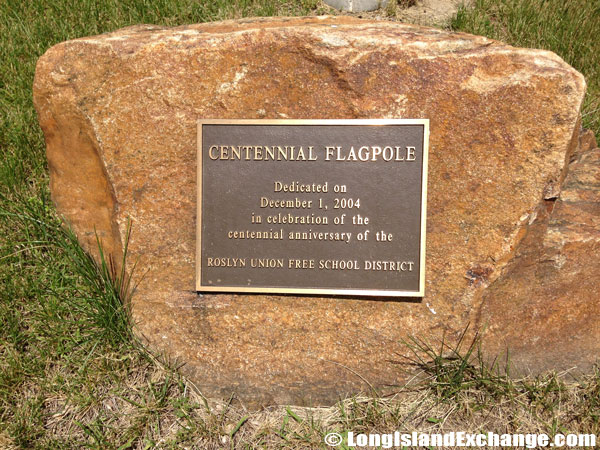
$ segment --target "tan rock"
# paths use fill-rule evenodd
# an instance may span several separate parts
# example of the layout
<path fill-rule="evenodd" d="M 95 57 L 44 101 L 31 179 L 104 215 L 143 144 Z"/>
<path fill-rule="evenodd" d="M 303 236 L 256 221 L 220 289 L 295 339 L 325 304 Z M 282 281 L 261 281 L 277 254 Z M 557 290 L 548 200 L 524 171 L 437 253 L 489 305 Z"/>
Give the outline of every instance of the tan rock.
<path fill-rule="evenodd" d="M 478 319 L 478 325 L 485 330 L 484 348 L 488 354 L 502 357 L 507 351 L 512 371 L 518 374 L 537 373 L 547 370 L 589 369 L 597 362 L 600 348 L 600 326 L 597 321 L 600 316 L 600 265 L 597 258 L 600 253 L 600 153 L 592 133 L 582 135 L 580 151 L 575 154 L 558 200 L 541 205 L 513 259 L 501 277 L 484 293 L 482 306 Z"/>
<path fill-rule="evenodd" d="M 395 23 L 362 21 L 346 17 L 257 19 L 197 25 L 171 29 L 143 26 L 66 42 L 51 48 L 38 62 L 34 86 L 34 100 L 46 138 L 53 200 L 87 246 L 95 226 L 108 249 L 119 254 L 129 219 L 134 223 L 129 256 L 146 274 L 134 298 L 134 313 L 140 331 L 154 347 L 185 363 L 184 369 L 207 396 L 238 394 L 246 403 L 330 403 L 341 395 L 367 388 L 364 378 L 377 387 L 401 381 L 400 368 L 388 362 L 407 350 L 402 341 L 413 334 L 425 339 L 458 334 L 478 310 L 482 293 L 509 261 L 545 191 L 557 192 L 572 148 L 585 87 L 582 76 L 550 52 L 515 48 L 484 38 Z M 253 295 L 197 295 L 194 290 L 196 167 L 196 121 L 200 118 L 429 118 L 431 132 L 429 161 L 426 296 L 422 301 Z"/>

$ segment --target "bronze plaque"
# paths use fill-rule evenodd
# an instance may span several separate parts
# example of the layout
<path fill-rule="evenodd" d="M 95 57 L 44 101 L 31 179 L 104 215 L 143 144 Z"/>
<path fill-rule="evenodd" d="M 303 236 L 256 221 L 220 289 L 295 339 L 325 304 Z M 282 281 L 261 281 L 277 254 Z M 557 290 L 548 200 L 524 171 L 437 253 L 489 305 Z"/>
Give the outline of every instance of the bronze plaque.
<path fill-rule="evenodd" d="M 198 126 L 198 175 L 196 285 L 198 291 L 397 296 L 424 296 L 426 193 L 429 120 L 414 120 L 200 120 Z"/>

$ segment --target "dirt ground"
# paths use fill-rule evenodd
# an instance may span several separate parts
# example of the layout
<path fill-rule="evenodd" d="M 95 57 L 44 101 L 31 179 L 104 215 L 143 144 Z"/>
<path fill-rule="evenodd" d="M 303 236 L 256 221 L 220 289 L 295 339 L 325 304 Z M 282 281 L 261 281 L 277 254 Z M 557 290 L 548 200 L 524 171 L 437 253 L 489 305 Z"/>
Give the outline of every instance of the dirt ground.
<path fill-rule="evenodd" d="M 398 8 L 397 15 L 400 20 L 413 23 L 426 25 L 439 24 L 448 21 L 456 12 L 461 4 L 466 4 L 470 0 L 418 0 L 415 5 L 405 9 Z"/>
<path fill-rule="evenodd" d="M 448 22 L 458 9 L 461 4 L 470 4 L 474 0 L 389 0 L 388 5 L 385 7 L 375 11 L 369 12 L 352 13 L 344 12 L 344 14 L 367 18 L 388 19 L 395 19 L 403 22 L 424 25 L 443 25 Z M 406 8 L 406 4 L 412 5 Z"/>

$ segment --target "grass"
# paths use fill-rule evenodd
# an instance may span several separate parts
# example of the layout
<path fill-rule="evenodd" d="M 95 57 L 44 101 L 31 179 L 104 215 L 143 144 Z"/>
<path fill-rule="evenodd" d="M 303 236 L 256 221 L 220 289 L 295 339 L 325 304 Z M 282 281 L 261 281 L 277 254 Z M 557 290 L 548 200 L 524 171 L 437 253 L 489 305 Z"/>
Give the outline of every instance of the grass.
<path fill-rule="evenodd" d="M 133 285 L 105 259 L 99 266 L 79 247 L 73 234 L 62 225 L 50 200 L 43 140 L 32 105 L 31 88 L 36 60 L 52 44 L 68 39 L 103 32 L 138 23 L 173 25 L 258 15 L 302 15 L 329 11 L 317 1 L 249 0 L 224 1 L 180 0 L 138 0 L 116 1 L 68 0 L 28 1 L 3 0 L 0 9 L 0 324 L 0 448 L 207 448 L 324 448 L 323 437 L 328 432 L 494 430 L 512 432 L 600 432 L 600 374 L 596 372 L 568 382 L 563 373 L 515 381 L 483 363 L 476 342 L 450 348 L 443 343 L 428 343 L 415 339 L 407 344 L 413 351 L 412 363 L 420 375 L 390 398 L 353 397 L 330 408 L 280 408 L 250 413 L 235 401 L 221 402 L 207 400 L 167 362 L 146 352 L 133 338 L 127 304 Z M 587 126 L 600 132 L 599 105 L 598 37 L 600 14 L 595 3 L 551 0 L 480 0 L 473 10 L 461 10 L 452 27 L 501 39 L 516 45 L 551 48 L 585 74 L 589 85 L 584 118 Z"/>

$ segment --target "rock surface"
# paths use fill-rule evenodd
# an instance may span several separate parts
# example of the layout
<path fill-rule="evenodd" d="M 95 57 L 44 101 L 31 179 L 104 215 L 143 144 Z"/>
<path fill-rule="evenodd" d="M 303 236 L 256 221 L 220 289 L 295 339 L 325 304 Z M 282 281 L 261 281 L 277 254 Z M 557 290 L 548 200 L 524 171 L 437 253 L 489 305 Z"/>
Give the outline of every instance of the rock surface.
<path fill-rule="evenodd" d="M 577 146 L 578 116 L 585 89 L 584 78 L 551 52 L 515 48 L 480 37 L 394 23 L 362 21 L 346 17 L 241 20 L 168 29 L 144 25 L 62 43 L 50 49 L 38 62 L 34 86 L 34 99 L 46 140 L 53 198 L 60 213 L 72 224 L 83 244 L 93 249 L 95 228 L 107 249 L 119 256 L 129 219 L 133 225 L 129 259 L 146 273 L 134 297 L 134 314 L 140 332 L 153 347 L 184 363 L 183 369 L 207 396 L 228 396 L 232 391 L 249 404 L 295 403 L 300 404 L 331 403 L 346 394 L 368 388 L 363 379 L 378 387 L 401 382 L 401 368 L 388 362 L 408 351 L 402 341 L 412 335 L 427 340 L 458 335 L 478 314 L 484 292 L 506 269 L 529 224 L 543 197 L 556 195 L 565 176 L 566 164 Z M 428 196 L 426 295 L 422 301 L 253 295 L 197 295 L 194 291 L 196 184 L 196 121 L 200 118 L 430 118 L 430 135 Z M 573 335 L 568 320 L 555 324 L 556 336 Z M 514 331 L 506 321 L 498 336 Z M 506 311 L 514 305 L 499 303 L 496 310 Z M 548 270 L 563 270 L 553 263 Z"/>
<path fill-rule="evenodd" d="M 590 369 L 598 361 L 600 334 L 598 319 L 600 311 L 600 264 L 598 260 L 600 253 L 600 151 L 591 135 L 587 133 L 582 138 L 578 151 L 574 154 L 559 197 L 539 206 L 530 219 L 531 225 L 516 254 L 499 279 L 484 293 L 482 307 L 476 320 L 479 328 L 486 329 L 484 343 L 486 353 L 501 357 L 508 350 L 513 371 L 524 374 L 533 371 L 576 368 L 580 370 Z"/>

